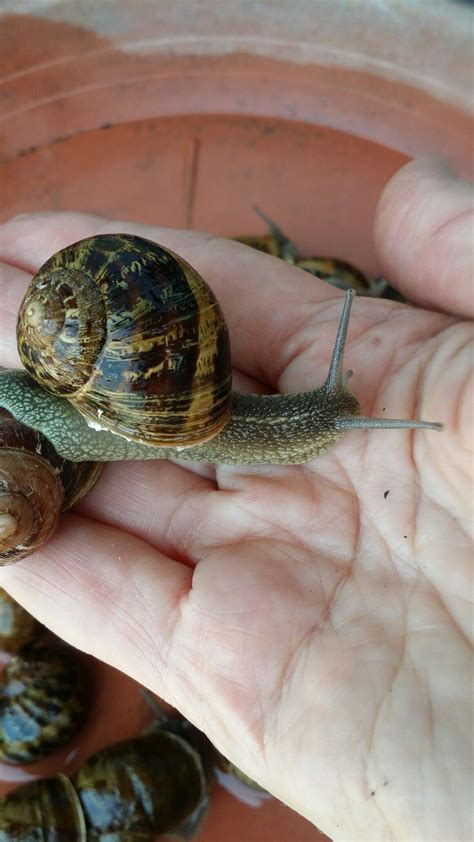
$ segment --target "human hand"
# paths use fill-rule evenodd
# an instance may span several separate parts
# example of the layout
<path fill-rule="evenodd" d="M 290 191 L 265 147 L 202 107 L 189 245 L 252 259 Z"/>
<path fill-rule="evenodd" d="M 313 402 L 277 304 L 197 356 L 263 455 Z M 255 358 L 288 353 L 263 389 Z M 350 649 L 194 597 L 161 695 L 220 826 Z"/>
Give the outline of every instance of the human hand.
<path fill-rule="evenodd" d="M 345 361 L 355 372 L 351 385 L 365 414 L 441 420 L 445 432 L 354 431 L 316 461 L 299 467 L 237 468 L 155 462 L 112 464 L 75 513 L 65 516 L 55 537 L 32 557 L 1 571 L 0 584 L 62 638 L 124 671 L 170 702 L 206 733 L 218 748 L 244 771 L 336 840 L 470 839 L 468 809 L 471 720 L 469 660 L 471 547 L 467 533 L 471 512 L 470 461 L 469 324 L 461 320 L 472 306 L 466 189 L 429 162 L 407 165 L 386 188 L 377 216 L 376 236 L 381 263 L 409 297 L 459 315 L 449 316 L 379 300 L 357 299 L 353 307 Z M 113 222 L 77 214 L 48 214 L 13 220 L 0 233 L 1 363 L 7 367 L 19 367 L 15 344 L 15 317 L 30 276 L 49 255 L 70 242 L 95 233 L 123 230 L 148 236 L 182 254 L 214 287 L 229 324 L 237 389 L 295 391 L 312 388 L 325 379 L 341 307 L 341 293 L 296 269 L 238 244 L 198 234 Z"/>

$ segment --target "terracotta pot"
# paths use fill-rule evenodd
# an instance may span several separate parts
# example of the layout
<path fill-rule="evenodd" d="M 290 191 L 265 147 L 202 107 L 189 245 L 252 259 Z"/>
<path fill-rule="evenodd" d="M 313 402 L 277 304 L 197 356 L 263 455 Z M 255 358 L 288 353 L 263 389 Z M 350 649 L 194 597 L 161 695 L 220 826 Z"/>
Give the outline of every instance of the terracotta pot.
<path fill-rule="evenodd" d="M 356 262 L 371 273 L 376 271 L 371 241 L 371 225 L 376 201 L 385 182 L 407 158 L 433 153 L 443 155 L 465 172 L 471 164 L 470 78 L 468 9 L 458 4 L 415 4 L 409 1 L 389 3 L 321 0 L 294 6 L 289 0 L 227 3 L 217 12 L 214 0 L 157 4 L 154 0 L 61 2 L 4 0 L 3 7 L 29 12 L 1 16 L 2 60 L 0 115 L 3 131 L 1 218 L 32 209 L 74 209 L 102 213 L 118 218 L 202 229 L 228 235 L 263 231 L 264 225 L 252 209 L 256 203 L 292 236 L 303 253 L 331 252 Z"/>
<path fill-rule="evenodd" d="M 293 238 L 302 254 L 330 253 L 354 262 L 370 274 L 378 272 L 372 248 L 372 223 L 375 206 L 384 184 L 408 158 L 429 154 L 444 155 L 461 173 L 470 175 L 472 131 L 469 103 L 471 86 L 469 9 L 458 3 L 418 4 L 408 0 L 381 4 L 375 0 L 313 0 L 296 4 L 290 0 L 241 0 L 217 5 L 214 0 L 162 4 L 151 0 L 54 1 L 3 0 L 0 18 L 0 117 L 3 137 L 0 165 L 1 219 L 30 210 L 72 209 L 104 214 L 116 218 L 207 230 L 226 235 L 264 232 L 264 224 L 253 209 L 257 204 Z M 247 809 L 220 789 L 200 838 L 205 842 L 223 840 L 316 842 L 322 838 L 315 829 L 276 801 L 257 810 Z M 98 718 L 72 765 L 106 739 Z M 108 711 L 106 738 L 113 739 L 122 734 L 123 709 Z M 123 688 L 136 699 L 136 688 L 124 679 Z"/>

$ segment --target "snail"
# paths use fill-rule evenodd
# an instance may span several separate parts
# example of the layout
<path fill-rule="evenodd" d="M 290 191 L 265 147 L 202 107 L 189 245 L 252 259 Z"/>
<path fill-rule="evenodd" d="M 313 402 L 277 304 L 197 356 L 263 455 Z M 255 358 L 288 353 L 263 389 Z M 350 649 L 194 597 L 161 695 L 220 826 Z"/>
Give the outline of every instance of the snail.
<path fill-rule="evenodd" d="M 103 465 L 87 463 L 75 464 L 59 455 L 46 437 L 15 419 L 0 411 L 0 565 L 12 563 L 27 555 L 47 540 L 55 531 L 60 513 L 66 511 L 91 489 L 101 473 Z"/>
<path fill-rule="evenodd" d="M 164 707 L 163 702 L 145 687 L 140 687 L 140 694 L 153 714 L 153 721 L 146 731 L 153 733 L 158 729 L 174 734 L 185 740 L 199 755 L 206 781 L 211 784 L 215 777 L 216 759 L 220 756 L 217 750 L 206 735 L 175 709 L 170 710 L 169 707 Z"/>
<path fill-rule="evenodd" d="M 277 257 L 281 257 L 279 245 L 275 237 L 271 234 L 265 235 L 245 235 L 231 238 L 235 241 L 239 242 L 264 253 Z"/>
<path fill-rule="evenodd" d="M 302 464 L 323 452 L 349 429 L 362 428 L 441 429 L 439 423 L 360 417 L 358 400 L 349 392 L 342 364 L 353 291 L 347 292 L 326 383 L 314 390 L 298 394 L 257 395 L 232 392 L 229 335 L 220 307 L 208 285 L 190 265 L 168 249 L 131 234 L 93 236 L 63 249 L 47 261 L 32 280 L 20 310 L 17 333 L 20 356 L 31 377 L 22 372 L 0 372 L 0 403 L 21 421 L 43 432 L 61 455 L 75 461 L 103 461 L 171 457 L 228 464 Z"/>
<path fill-rule="evenodd" d="M 261 792 L 267 791 L 263 788 L 217 750 L 202 731 L 197 728 L 188 720 L 180 715 L 173 715 L 163 716 L 162 725 L 168 731 L 183 737 L 200 755 L 205 774 L 207 780 L 214 780 L 216 768 L 232 776 L 252 789 Z"/>
<path fill-rule="evenodd" d="M 207 787 L 199 756 L 182 737 L 163 730 L 157 731 L 107 747 L 90 758 L 72 780 L 80 799 L 91 839 L 101 839 L 103 834 L 126 830 L 130 833 L 165 833 L 181 825 L 199 808 L 203 799 L 207 799 Z"/>
<path fill-rule="evenodd" d="M 0 839 L 4 842 L 23 842 L 66 839 L 70 842 L 142 842 L 154 839 L 156 834 L 174 831 L 189 823 L 195 813 L 202 811 L 203 802 L 207 804 L 207 787 L 199 755 L 181 737 L 163 730 L 157 731 L 111 745 L 93 755 L 71 779 L 61 774 L 51 778 L 24 785 L 0 800 Z M 70 832 L 65 836 L 60 835 L 60 829 Z"/>
<path fill-rule="evenodd" d="M 342 290 L 355 289 L 358 295 L 371 295 L 371 288 L 363 273 L 351 264 L 340 259 L 323 257 L 299 258 L 295 263 L 296 266 Z"/>
<path fill-rule="evenodd" d="M 5 842 L 56 842 L 63 840 L 70 842 L 87 842 L 86 830 L 84 817 L 76 791 L 69 778 L 61 773 L 54 777 L 31 782 L 20 787 L 0 800 L 0 841 Z"/>
<path fill-rule="evenodd" d="M 216 768 L 235 778 L 248 787 L 260 792 L 267 792 L 262 787 L 219 752 L 204 733 L 183 716 L 176 711 L 170 712 L 162 706 L 155 696 L 147 688 L 142 688 L 141 694 L 155 715 L 155 722 L 167 731 L 182 737 L 198 752 L 201 759 L 206 780 L 210 781 L 214 780 Z"/>
<path fill-rule="evenodd" d="M 32 648 L 26 653 L 12 657 L 0 678 L 0 759 L 14 764 L 26 764 L 42 759 L 72 738 L 82 725 L 88 712 L 90 693 L 88 677 L 81 663 L 66 649 L 45 646 Z"/>
<path fill-rule="evenodd" d="M 214 780 L 216 768 L 232 776 L 252 789 L 262 792 L 267 792 L 262 787 L 219 752 L 206 735 L 176 710 L 171 712 L 162 706 L 160 702 L 147 688 L 141 688 L 141 694 L 154 714 L 154 727 L 158 726 L 185 739 L 199 754 L 202 763 L 205 776 L 209 782 Z"/>
<path fill-rule="evenodd" d="M 44 628 L 41 623 L 37 620 L 2 588 L 0 588 L 0 650 L 6 652 L 17 652 L 27 646 L 42 635 Z"/>
<path fill-rule="evenodd" d="M 257 206 L 252 206 L 256 212 L 266 224 L 268 228 L 268 234 L 264 235 L 249 235 L 232 238 L 237 241 L 263 252 L 280 258 L 291 265 L 297 264 L 298 260 L 298 254 L 296 246 L 286 235 L 278 225 Z"/>
<path fill-rule="evenodd" d="M 256 212 L 268 226 L 269 233 L 262 236 L 241 236 L 234 239 L 255 249 L 280 258 L 342 290 L 354 289 L 359 296 L 367 296 L 381 298 L 388 298 L 402 302 L 407 300 L 394 289 L 393 289 L 383 277 L 378 277 L 370 281 L 366 277 L 359 269 L 349 262 L 333 257 L 315 257 L 303 258 L 299 256 L 295 245 L 275 222 L 256 206 L 253 207 Z"/>

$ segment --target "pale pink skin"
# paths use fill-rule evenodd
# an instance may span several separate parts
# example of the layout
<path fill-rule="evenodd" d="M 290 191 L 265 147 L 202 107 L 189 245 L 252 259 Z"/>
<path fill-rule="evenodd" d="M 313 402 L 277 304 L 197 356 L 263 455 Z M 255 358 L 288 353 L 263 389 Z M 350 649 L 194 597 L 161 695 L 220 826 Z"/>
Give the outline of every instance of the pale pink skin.
<path fill-rule="evenodd" d="M 360 298 L 354 303 L 345 360 L 355 373 L 350 386 L 361 402 L 362 413 L 443 421 L 445 431 L 353 431 L 320 458 L 303 467 L 250 469 L 153 462 L 110 465 L 96 488 L 42 551 L 0 573 L 0 584 L 60 636 L 127 673 L 171 702 L 207 733 L 220 750 L 257 781 L 336 840 L 470 840 L 471 635 L 472 545 L 468 532 L 471 518 L 472 342 L 472 197 L 469 189 L 432 160 L 407 164 L 385 188 L 378 210 L 374 236 L 383 273 L 408 296 L 431 310 Z M 309 389 L 324 381 L 341 308 L 341 293 L 298 270 L 241 245 L 200 234 L 115 222 L 77 214 L 42 214 L 15 219 L 0 230 L 1 364 L 19 366 L 14 337 L 15 313 L 30 276 L 52 252 L 79 238 L 105 231 L 130 231 L 154 239 L 182 254 L 215 288 L 229 323 L 238 389 L 295 391 Z"/>

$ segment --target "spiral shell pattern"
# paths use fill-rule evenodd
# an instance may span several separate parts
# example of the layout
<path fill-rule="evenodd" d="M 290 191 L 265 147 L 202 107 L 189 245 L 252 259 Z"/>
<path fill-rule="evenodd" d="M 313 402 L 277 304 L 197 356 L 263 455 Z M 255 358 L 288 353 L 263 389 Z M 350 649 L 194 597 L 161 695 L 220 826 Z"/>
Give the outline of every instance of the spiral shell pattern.
<path fill-rule="evenodd" d="M 86 842 L 87 836 L 83 814 L 77 794 L 70 780 L 63 773 L 55 777 L 31 782 L 0 799 L 0 839 L 4 842 L 58 842 L 62 840 L 69 842 Z"/>
<path fill-rule="evenodd" d="M 131 439 L 157 445 L 186 446 L 210 439 L 226 425 L 230 414 L 231 388 L 230 344 L 226 324 L 216 298 L 204 280 L 178 255 L 152 242 L 133 235 L 113 234 L 88 238 L 58 252 L 43 265 L 31 283 L 20 311 L 17 332 L 20 356 L 29 373 L 50 391 L 67 395 L 81 413 L 93 424 Z M 87 302 L 84 313 L 80 301 Z"/>
<path fill-rule="evenodd" d="M 54 448 L 42 434 L 9 417 L 7 413 L 0 411 L 0 565 L 13 563 L 28 555 L 48 540 L 56 530 L 60 513 L 70 508 L 93 487 L 103 469 L 103 465 L 89 462 L 75 463 L 60 457 Z"/>
<path fill-rule="evenodd" d="M 87 382 L 93 372 L 94 362 L 105 340 L 105 324 L 106 320 L 105 303 L 101 296 L 99 287 L 88 283 L 89 276 L 79 269 L 72 267 L 66 273 L 60 269 L 36 276 L 36 281 L 24 300 L 19 316 L 22 326 L 22 331 L 19 349 L 26 368 L 37 372 L 37 379 L 47 389 L 61 395 L 73 394 Z M 56 367 L 50 363 L 52 359 L 61 361 L 61 378 L 58 383 Z"/>
<path fill-rule="evenodd" d="M 89 700 L 89 683 L 82 665 L 70 651 L 63 649 L 37 647 L 29 650 L 27 654 L 14 656 L 7 665 L 0 681 L 0 758 L 11 763 L 28 763 L 41 759 L 69 740 L 80 728 L 86 716 Z"/>

